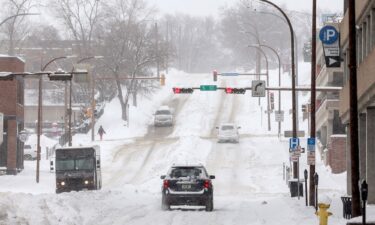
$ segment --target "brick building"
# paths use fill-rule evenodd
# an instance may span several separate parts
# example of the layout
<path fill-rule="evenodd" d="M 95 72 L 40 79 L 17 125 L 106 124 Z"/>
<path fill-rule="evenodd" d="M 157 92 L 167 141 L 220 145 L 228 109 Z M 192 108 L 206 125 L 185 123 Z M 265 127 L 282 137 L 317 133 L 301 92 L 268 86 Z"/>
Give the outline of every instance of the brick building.
<path fill-rule="evenodd" d="M 1 92 L 0 97 L 0 112 L 4 113 L 3 138 L 3 142 L 0 146 L 0 167 L 5 168 L 8 175 L 9 174 L 16 174 L 19 170 L 23 169 L 23 144 L 19 140 L 17 135 L 19 131 L 23 130 L 24 124 L 24 81 L 22 77 L 17 77 L 12 80 L 0 80 L 0 87 Z M 0 71 L 11 72 L 24 72 L 24 68 L 25 64 L 23 60 L 17 57 L 7 56 L 0 56 Z"/>

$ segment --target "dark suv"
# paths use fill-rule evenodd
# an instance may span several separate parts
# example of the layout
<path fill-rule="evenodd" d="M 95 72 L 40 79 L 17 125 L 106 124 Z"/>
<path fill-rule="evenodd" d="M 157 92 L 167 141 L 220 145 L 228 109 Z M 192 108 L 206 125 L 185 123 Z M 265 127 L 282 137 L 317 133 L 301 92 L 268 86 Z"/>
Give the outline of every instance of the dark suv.
<path fill-rule="evenodd" d="M 162 192 L 162 210 L 169 210 L 171 205 L 192 205 L 205 206 L 206 211 L 213 211 L 213 186 L 211 180 L 216 178 L 213 175 L 209 176 L 204 166 L 202 165 L 190 165 L 188 166 L 172 166 L 166 175 L 161 176 L 161 179 L 163 179 Z"/>

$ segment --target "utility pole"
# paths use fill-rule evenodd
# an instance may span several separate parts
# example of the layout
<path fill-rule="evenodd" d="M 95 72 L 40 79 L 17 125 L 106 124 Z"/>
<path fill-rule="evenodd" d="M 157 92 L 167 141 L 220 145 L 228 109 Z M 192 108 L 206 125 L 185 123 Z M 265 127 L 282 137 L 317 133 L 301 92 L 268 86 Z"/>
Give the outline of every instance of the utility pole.
<path fill-rule="evenodd" d="M 278 53 L 275 49 L 270 46 L 262 44 L 261 43 L 260 47 L 265 47 L 271 50 L 276 56 L 278 60 L 278 84 L 280 88 L 281 86 L 281 64 L 280 57 Z M 281 92 L 279 89 L 278 94 L 278 111 L 281 112 Z M 278 124 L 278 135 L 280 138 L 281 134 L 281 121 L 279 121 Z"/>
<path fill-rule="evenodd" d="M 356 57 L 357 59 L 356 50 L 356 23 L 355 4 L 355 0 L 349 0 L 348 10 L 349 24 L 349 65 L 348 65 L 350 74 L 349 76 L 350 94 L 350 142 L 351 172 L 352 205 L 352 216 L 356 217 L 361 215 L 360 205 L 359 180 L 359 152 L 358 129 L 358 112 L 357 79 L 357 64 Z"/>
<path fill-rule="evenodd" d="M 166 61 L 165 59 L 166 63 L 165 61 L 166 67 L 166 72 L 168 75 L 168 68 L 169 64 L 168 66 L 169 54 L 169 21 L 167 21 L 166 28 Z"/>
<path fill-rule="evenodd" d="M 178 69 L 181 70 L 182 65 L 181 58 L 182 52 L 181 48 L 182 40 L 181 34 L 182 36 L 182 30 L 181 25 L 179 25 L 178 32 Z"/>
<path fill-rule="evenodd" d="M 159 57 L 159 45 L 158 30 L 158 26 L 156 21 L 155 26 L 155 30 L 156 46 L 156 59 L 157 73 L 157 77 L 160 78 L 160 72 Z"/>
<path fill-rule="evenodd" d="M 39 79 L 39 83 L 38 102 L 38 118 L 37 131 L 38 135 L 37 140 L 37 156 L 36 175 L 36 182 L 39 183 L 40 166 L 41 150 L 41 145 L 40 136 L 42 132 L 42 92 L 43 88 L 42 87 L 42 76 L 40 76 Z"/>
<path fill-rule="evenodd" d="M 315 106 L 316 100 L 316 0 L 313 0 L 312 13 L 312 42 L 311 69 L 311 103 L 310 107 L 311 115 L 310 123 L 311 121 L 310 128 L 310 137 L 315 139 L 316 135 L 316 104 Z M 314 161 L 314 165 L 310 165 L 309 168 L 309 178 L 310 176 L 309 185 L 309 205 L 311 206 L 315 206 L 315 186 L 313 176 L 314 178 L 315 170 L 315 163 Z"/>
<path fill-rule="evenodd" d="M 64 81 L 64 107 L 65 111 L 64 116 L 64 133 L 63 138 L 64 136 L 63 142 L 64 140 L 64 145 L 66 144 L 67 140 L 66 140 L 68 132 L 68 110 L 67 112 L 68 108 L 68 86 L 67 81 Z"/>
<path fill-rule="evenodd" d="M 292 84 L 292 107 L 293 127 L 292 125 L 293 131 L 293 138 L 297 138 L 297 131 L 296 104 L 296 85 L 295 78 L 296 80 L 295 71 L 295 61 L 294 36 L 294 32 L 293 27 L 288 17 L 285 13 L 280 7 L 273 3 L 267 0 L 261 0 L 261 2 L 264 2 L 273 6 L 280 12 L 282 13 L 288 24 L 290 30 L 291 44 L 291 54 Z M 298 163 L 297 162 L 293 162 L 293 178 L 297 178 L 299 173 Z"/>
<path fill-rule="evenodd" d="M 69 82 L 69 114 L 68 123 L 69 127 L 68 132 L 68 137 L 69 143 L 68 141 L 68 146 L 72 146 L 72 134 L 71 130 L 72 124 L 72 79 L 70 79 Z M 75 71 L 72 71 L 72 78 L 73 76 L 73 72 Z"/>

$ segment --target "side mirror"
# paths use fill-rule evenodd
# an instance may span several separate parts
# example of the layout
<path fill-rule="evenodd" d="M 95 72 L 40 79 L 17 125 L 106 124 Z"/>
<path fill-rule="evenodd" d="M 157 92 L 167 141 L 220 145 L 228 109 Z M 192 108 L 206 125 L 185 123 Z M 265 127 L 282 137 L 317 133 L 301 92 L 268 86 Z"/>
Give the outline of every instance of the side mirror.
<path fill-rule="evenodd" d="M 216 127 L 216 129 L 219 129 L 219 127 Z"/>
<path fill-rule="evenodd" d="M 215 179 L 215 175 L 210 175 L 209 178 L 211 179 Z"/>
<path fill-rule="evenodd" d="M 100 166 L 100 160 L 97 160 L 96 162 L 96 166 L 99 170 Z"/>
<path fill-rule="evenodd" d="M 161 177 L 160 175 L 160 179 L 165 179 L 166 177 L 166 175 L 162 175 Z"/>
<path fill-rule="evenodd" d="M 241 129 L 241 126 L 238 126 L 237 129 Z"/>

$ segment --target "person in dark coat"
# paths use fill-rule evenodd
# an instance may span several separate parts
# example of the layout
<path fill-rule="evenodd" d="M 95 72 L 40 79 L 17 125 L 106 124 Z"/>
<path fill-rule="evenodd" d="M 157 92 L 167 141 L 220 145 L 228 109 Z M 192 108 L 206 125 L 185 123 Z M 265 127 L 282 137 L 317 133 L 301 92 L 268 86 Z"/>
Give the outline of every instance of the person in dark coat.
<path fill-rule="evenodd" d="M 103 134 L 107 134 L 106 133 L 101 125 L 98 131 L 99 137 L 100 135 L 100 140 L 102 140 Z"/>

